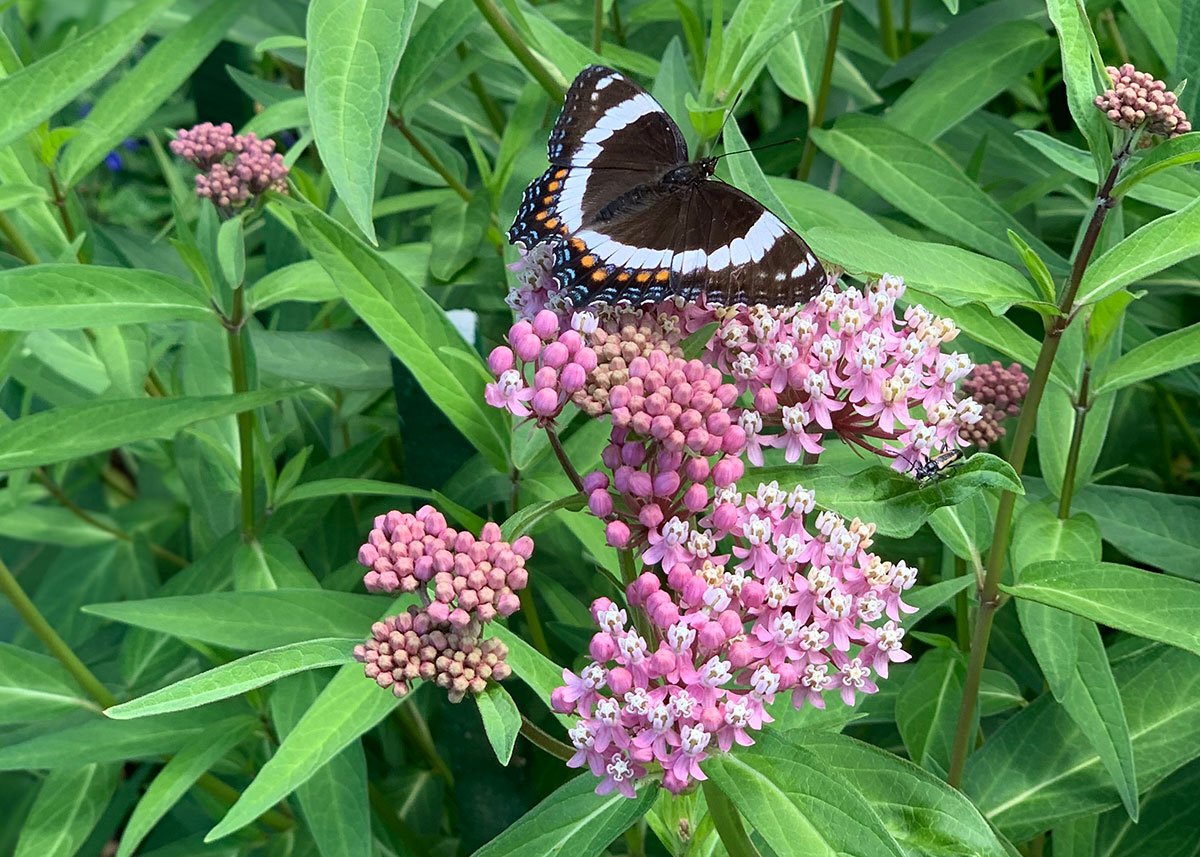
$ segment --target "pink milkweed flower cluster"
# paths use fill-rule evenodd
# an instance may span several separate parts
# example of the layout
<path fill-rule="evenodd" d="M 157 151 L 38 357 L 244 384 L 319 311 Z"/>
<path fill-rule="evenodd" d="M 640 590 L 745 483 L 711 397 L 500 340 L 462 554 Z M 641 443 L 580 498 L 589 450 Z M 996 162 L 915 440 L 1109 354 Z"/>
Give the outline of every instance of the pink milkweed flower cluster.
<path fill-rule="evenodd" d="M 899 315 L 895 305 L 906 289 L 902 278 L 886 274 L 861 289 L 852 287 L 839 291 L 830 286 L 806 306 L 778 309 L 755 306 L 720 313 L 721 320 L 703 358 L 732 377 L 739 391 L 751 397 L 752 405 L 739 413 L 737 420 L 747 437 L 746 451 L 749 462 L 762 465 L 764 447 L 782 448 L 788 463 L 824 450 L 823 437 L 827 432 L 872 452 L 897 459 L 894 466 L 903 470 L 919 457 L 964 444 L 959 435 L 960 427 L 979 421 L 981 407 L 970 399 L 956 400 L 956 384 L 973 369 L 967 354 L 943 352 L 942 346 L 957 337 L 957 326 L 913 303 Z"/>
<path fill-rule="evenodd" d="M 792 706 L 824 707 L 826 694 L 835 693 L 851 706 L 859 695 L 877 691 L 873 676 L 887 677 L 890 663 L 907 661 L 899 618 L 915 609 L 904 603 L 902 593 L 913 585 L 917 571 L 903 563 L 889 564 L 870 552 L 875 526 L 824 511 L 814 515 L 814 494 L 799 487 L 785 492 L 773 481 L 744 496 L 731 487 L 718 491 L 709 514 L 696 525 L 680 524 L 680 539 L 661 560 L 666 579 L 648 569 L 627 588 L 628 606 L 649 616 L 653 637 L 649 640 L 631 625 L 627 611 L 607 598 L 594 600 L 591 613 L 599 629 L 589 644 L 590 661 L 577 673 L 564 669 L 564 684 L 552 693 L 553 709 L 581 718 L 569 733 L 576 752 L 568 765 L 588 768 L 601 780 L 596 792 L 634 795 L 634 784 L 654 766 L 662 768 L 664 786 L 676 794 L 706 777 L 700 765 L 711 753 L 753 743 L 752 733 L 773 719 L 766 709 L 778 695 L 790 693 Z"/>
<path fill-rule="evenodd" d="M 706 509 L 710 503 L 709 482 L 719 488 L 735 484 L 745 470 L 739 457 L 746 443 L 745 433 L 733 420 L 730 409 L 739 394 L 735 386 L 725 382 L 718 370 L 699 361 L 670 357 L 662 351 L 651 350 L 648 357 L 634 357 L 628 368 L 628 381 L 607 391 L 612 423 L 611 441 L 602 454 L 602 461 L 612 474 L 611 485 L 617 495 L 614 503 L 608 476 L 600 470 L 587 475 L 584 484 L 591 513 L 608 520 L 606 533 L 609 544 L 625 548 L 632 539 L 645 547 L 643 562 L 670 567 L 670 560 L 680 549 L 681 522 Z"/>
<path fill-rule="evenodd" d="M 1120 68 L 1109 66 L 1106 71 L 1112 86 L 1094 99 L 1094 103 L 1116 127 L 1127 130 L 1144 128 L 1147 134 L 1169 138 L 1190 132 L 1191 125 L 1185 112 L 1178 106 L 1176 94 L 1167 88 L 1165 83 L 1149 74 L 1138 70 L 1130 63 L 1125 63 Z"/>
<path fill-rule="evenodd" d="M 541 242 L 528 250 L 518 246 L 519 257 L 517 261 L 507 266 L 517 279 L 517 285 L 509 290 L 505 301 L 518 320 L 531 321 L 542 311 L 548 309 L 555 313 L 563 323 L 569 320 L 570 312 L 561 288 L 552 272 L 554 248 L 550 242 Z"/>
<path fill-rule="evenodd" d="M 1029 386 L 1029 378 L 1018 364 L 1012 362 L 1006 369 L 998 360 L 990 363 L 976 366 L 968 378 L 962 382 L 961 389 L 982 407 L 981 419 L 973 425 L 960 427 L 963 438 L 983 450 L 1004 436 L 1006 431 L 1003 421 L 1018 415 Z"/>
<path fill-rule="evenodd" d="M 259 139 L 254 133 L 235 135 L 229 122 L 216 125 L 206 122 L 189 129 L 179 129 L 170 145 L 171 151 L 194 165 L 201 172 L 194 178 L 197 197 L 209 199 L 222 210 L 229 211 L 242 207 L 253 197 L 271 190 L 287 193 L 286 178 L 288 169 L 281 155 L 275 152 L 275 141 Z"/>
<path fill-rule="evenodd" d="M 496 638 L 482 639 L 485 626 L 498 616 L 510 616 L 521 608 L 519 593 L 529 583 L 525 562 L 533 554 L 533 539 L 525 535 L 510 544 L 503 540 L 498 524 L 486 522 L 478 538 L 468 532 L 455 530 L 434 507 L 426 505 L 413 514 L 394 511 L 377 517 L 366 542 L 359 550 L 358 561 L 368 569 L 363 582 L 370 593 L 416 593 L 422 604 L 372 626 L 372 637 L 355 649 L 355 657 L 365 664 L 365 675 L 402 697 L 416 679 L 433 680 L 448 691 L 452 702 L 460 701 L 466 693 L 482 693 L 488 679 L 503 680 L 512 672 L 504 661 L 508 649 Z"/>
<path fill-rule="evenodd" d="M 489 354 L 488 365 L 497 381 L 485 385 L 485 401 L 494 407 L 502 408 L 519 417 L 532 417 L 541 425 L 551 425 L 572 397 L 584 389 L 589 374 L 597 367 L 596 353 L 584 342 L 584 332 L 562 325 L 558 316 L 550 310 L 545 309 L 537 313 L 532 322 L 520 320 L 510 328 L 507 338 L 509 346 L 498 346 Z"/>

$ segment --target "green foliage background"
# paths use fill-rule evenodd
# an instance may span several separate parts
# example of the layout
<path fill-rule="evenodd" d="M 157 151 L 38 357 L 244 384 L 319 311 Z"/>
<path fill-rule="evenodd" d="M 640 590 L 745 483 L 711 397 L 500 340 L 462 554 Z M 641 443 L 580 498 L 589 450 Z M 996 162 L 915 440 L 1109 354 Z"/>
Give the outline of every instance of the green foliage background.
<path fill-rule="evenodd" d="M 1134 154 L 1082 277 L 1068 279 L 1094 211 L 1097 186 L 1110 171 L 1114 131 L 1092 105 L 1107 65 L 1128 60 L 1177 87 L 1200 77 L 1200 3 L 1195 0 L 23 0 L 0 4 L 0 854 L 97 854 L 119 840 L 118 855 L 1194 855 L 1200 824 L 1200 135 L 1194 133 Z M 515 253 L 502 239 L 526 183 L 545 168 L 545 135 L 574 73 L 591 61 L 614 65 L 651 87 L 698 151 L 793 142 L 722 161 L 721 176 L 757 196 L 851 277 L 888 271 L 906 277 L 911 298 L 955 319 L 975 362 L 1016 361 L 1033 373 L 1053 340 L 1028 463 L 1006 441 L 929 487 L 837 448 L 805 468 L 770 462 L 754 478 L 815 488 L 820 504 L 879 524 L 878 553 L 920 567 L 912 662 L 853 710 L 781 712 L 756 746 L 706 763 L 727 805 L 668 798 L 648 784 L 635 800 L 594 796 L 590 779 L 517 735 L 564 728 L 545 706 L 563 668 L 580 657 L 590 636 L 587 604 L 619 590 L 616 559 L 539 435 L 483 403 L 484 355 L 499 341 L 512 317 L 503 302 Z M 467 528 L 494 519 L 537 538 L 529 605 L 502 630 L 516 676 L 477 701 L 454 706 L 427 686 L 399 703 L 362 678 L 349 650 L 374 620 L 396 610 L 363 593 L 354 557 L 373 516 L 431 500 Z M 169 128 L 224 121 L 286 142 L 293 192 L 223 222 L 168 153 Z M 563 433 L 579 469 L 591 468 L 607 440 L 607 427 L 575 418 Z M 976 577 L 1007 602 L 995 614 L 986 660 L 969 670 L 970 629 L 1000 601 L 979 604 Z M 972 751 L 958 790 L 953 748 L 966 686 Z M 1196 115 L 1197 85 L 1180 102 Z"/>

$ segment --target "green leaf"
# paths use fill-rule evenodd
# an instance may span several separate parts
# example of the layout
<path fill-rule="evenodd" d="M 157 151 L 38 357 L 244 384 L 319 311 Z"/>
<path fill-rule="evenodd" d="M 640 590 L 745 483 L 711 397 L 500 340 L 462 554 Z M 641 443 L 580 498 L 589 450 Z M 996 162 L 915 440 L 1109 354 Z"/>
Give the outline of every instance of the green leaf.
<path fill-rule="evenodd" d="M 54 730 L 0 747 L 0 771 L 72 768 L 81 765 L 157 757 L 174 751 L 213 722 L 246 711 L 245 706 L 233 703 L 223 703 L 200 711 L 189 711 L 130 721 L 115 721 L 100 717 L 93 717 L 75 725 L 65 724 Z"/>
<path fill-rule="evenodd" d="M 1089 513 L 1098 521 L 1104 539 L 1127 555 L 1175 574 L 1200 580 L 1200 572 L 1195 561 L 1200 549 L 1200 530 L 1194 524 L 1200 514 L 1200 498 L 1168 494 L 1121 486 L 1089 485 L 1076 494 L 1072 504 L 1075 509 Z"/>
<path fill-rule="evenodd" d="M 162 10 L 172 4 L 173 0 L 143 0 L 122 14 L 24 68 L 0 80 L 0 104 L 5 105 L 0 120 L 0 147 L 5 147 L 69 104 L 95 83 L 127 54 Z"/>
<path fill-rule="evenodd" d="M 120 783 L 121 764 L 109 763 L 84 765 L 52 771 L 43 782 L 23 827 L 13 857 L 70 857 L 76 853 L 100 818 Z"/>
<path fill-rule="evenodd" d="M 425 392 L 459 430 L 499 470 L 506 472 L 510 435 L 505 414 L 484 404 L 484 384 L 478 376 L 447 364 L 440 351 L 444 346 L 469 353 L 473 351 L 436 302 L 344 229 L 321 212 L 292 203 L 290 210 L 296 215 L 300 233 L 317 259 L 336 283 L 349 304 L 412 373 Z"/>
<path fill-rule="evenodd" d="M 249 410 L 274 402 L 289 395 L 289 390 L 262 390 L 248 393 L 219 396 L 197 396 L 174 399 L 114 399 L 62 406 L 28 416 L 0 427 L 0 471 L 32 467 L 80 458 L 140 440 L 169 439 L 179 430 L 192 424 Z"/>
<path fill-rule="evenodd" d="M 615 791 L 602 796 L 593 793 L 598 781 L 587 772 L 574 778 L 553 792 L 499 835 L 474 853 L 473 857 L 525 857 L 532 854 L 541 857 L 597 857 L 631 825 L 647 813 L 657 797 L 658 786 L 651 782 L 644 783 L 633 800 Z"/>
<path fill-rule="evenodd" d="M 55 659 L 6 643 L 0 643 L 0 725 L 20 723 L 47 719 L 70 711 L 95 710 L 95 704 L 84 697 L 80 689 L 71 676 Z"/>
<path fill-rule="evenodd" d="M 253 2 L 247 3 L 240 0 L 217 0 L 154 45 L 133 68 L 125 72 L 101 94 L 67 145 L 60 170 L 63 182 L 68 188 L 102 162 L 106 155 L 139 130 L 157 108 L 185 82 Z"/>
<path fill-rule="evenodd" d="M 266 536 L 261 540 L 240 544 L 233 561 L 233 580 L 235 590 L 244 591 L 290 589 L 321 589 L 320 585 L 293 545 L 279 536 Z"/>
<path fill-rule="evenodd" d="M 1051 53 L 1053 42 L 1038 24 L 1022 19 L 997 24 L 943 52 L 898 98 L 887 115 L 889 123 L 913 136 L 925 141 L 934 140 L 999 94 L 1017 83 Z"/>
<path fill-rule="evenodd" d="M 197 289 L 172 277 L 153 271 L 103 267 L 90 265 L 44 264 L 0 271 L 0 330 L 72 329 L 158 321 L 189 320 L 215 320 L 215 316 L 204 295 Z"/>
<path fill-rule="evenodd" d="M 521 714 L 512 698 L 502 686 L 491 681 L 483 694 L 472 694 L 479 709 L 486 734 L 499 762 L 503 765 L 508 765 L 522 724 Z"/>
<path fill-rule="evenodd" d="M 1120 198 L 1129 192 L 1134 186 L 1157 173 L 1175 166 L 1186 165 L 1200 161 L 1200 132 L 1191 132 L 1158 143 L 1147 150 L 1145 154 L 1125 169 L 1125 174 L 1112 190 L 1112 197 Z"/>
<path fill-rule="evenodd" d="M 1095 396 L 1110 390 L 1116 390 L 1200 362 L 1200 324 L 1193 325 L 1173 331 L 1136 347 L 1113 362 L 1100 374 L 1095 387 Z"/>
<path fill-rule="evenodd" d="M 1097 181 L 1107 168 L 1110 152 L 1109 135 L 1105 119 L 1092 100 L 1099 94 L 1094 59 L 1099 53 L 1095 37 L 1080 0 L 1046 0 L 1047 11 L 1057 33 L 1061 54 L 1061 64 L 1067 91 L 1068 106 L 1076 125 L 1082 133 L 1092 154 L 1095 165 L 1095 177 Z"/>
<path fill-rule="evenodd" d="M 332 857 L 369 857 L 373 854 L 371 814 L 368 793 L 366 758 L 361 740 L 354 740 L 296 789 L 295 793 L 305 822 L 320 853 Z M 308 672 L 286 679 L 273 689 L 270 701 L 271 716 L 278 734 L 285 739 L 294 731 L 304 715 L 318 698 L 325 684 L 316 672 Z"/>
<path fill-rule="evenodd" d="M 900 273 L 909 286 L 955 306 L 974 301 L 984 304 L 993 314 L 999 315 L 1015 304 L 1038 300 L 1040 296 L 1023 276 L 1008 264 L 955 246 L 911 240 L 886 233 L 873 233 L 865 240 L 861 231 L 839 227 L 820 226 L 806 232 L 805 237 L 819 257 L 832 262 L 852 272 Z"/>
<path fill-rule="evenodd" d="M 703 770 L 732 801 L 756 832 L 778 857 L 833 857 L 844 854 L 866 857 L 902 855 L 901 849 L 863 795 L 847 784 L 815 753 L 790 740 L 797 732 L 784 736 L 765 731 L 753 746 L 741 749 L 738 753 L 715 754 L 704 762 Z"/>
<path fill-rule="evenodd" d="M 279 506 L 325 497 L 338 497 L 346 495 L 356 495 L 417 498 L 422 499 L 433 499 L 433 492 L 428 490 L 395 483 L 369 479 L 347 478 L 329 478 L 300 483 L 278 502 Z"/>
<path fill-rule="evenodd" d="M 1082 279 L 1076 303 L 1082 305 L 1096 302 L 1118 290 L 1141 280 L 1170 266 L 1200 254 L 1200 199 L 1196 199 L 1183 209 L 1156 219 L 1137 230 L 1089 265 Z"/>
<path fill-rule="evenodd" d="M 258 719 L 249 715 L 216 722 L 188 742 L 169 760 L 147 788 L 122 831 L 117 857 L 131 857 L 142 841 L 203 775 L 236 746 L 251 735 L 259 725 Z"/>
<path fill-rule="evenodd" d="M 1010 594 L 1062 609 L 1132 634 L 1183 648 L 1194 653 L 1200 653 L 1200 625 L 1194 620 L 1200 612 L 1200 584 L 1117 564 L 1086 561 L 1047 561 L 1033 564 L 1024 570 L 1018 583 L 1002 588 Z"/>
<path fill-rule="evenodd" d="M 948 770 L 959 709 L 961 705 L 966 668 L 959 652 L 942 649 L 931 649 L 924 654 L 900 690 L 896 703 L 896 722 L 911 759 L 923 768 L 935 772 Z"/>
<path fill-rule="evenodd" d="M 937 509 L 930 516 L 929 523 L 934 532 L 955 555 L 969 562 L 971 569 L 982 573 L 982 554 L 990 546 L 993 533 L 993 523 L 997 504 L 994 497 L 988 494 L 979 494 L 962 503 Z"/>
<path fill-rule="evenodd" d="M 365 677 L 360 664 L 346 664 L 334 677 L 283 740 L 274 755 L 265 763 L 234 805 L 224 817 L 204 838 L 210 842 L 228 835 L 250 823 L 302 784 L 358 737 L 375 726 L 402 701 Z"/>
<path fill-rule="evenodd" d="M 1120 805 L 1120 798 L 1097 752 L 1066 710 L 1046 694 L 1004 722 L 969 759 L 963 789 L 988 819 L 1013 841 L 1024 841 L 1064 820 Z M 1124 659 L 1114 660 L 1112 668 L 1131 736 L 1138 781 L 1146 789 L 1200 753 L 1200 660 L 1183 650 L 1151 645 Z"/>
<path fill-rule="evenodd" d="M 263 374 L 275 378 L 317 385 L 333 386 L 348 390 L 377 390 L 389 387 L 392 382 L 387 349 L 368 331 L 360 329 L 346 330 L 289 331 L 253 329 L 250 334 L 258 367 Z"/>
<path fill-rule="evenodd" d="M 1093 857 L 1098 854 L 1107 857 L 1144 857 L 1149 854 L 1158 857 L 1189 857 L 1194 854 L 1200 837 L 1200 819 L 1195 812 L 1195 796 L 1200 786 L 1200 764 L 1193 762 L 1142 795 L 1142 810 L 1136 823 L 1123 812 L 1118 810 L 1090 819 L 1090 836 L 1092 849 L 1069 852 L 1067 857 Z M 1057 827 L 1054 834 L 1056 841 L 1061 841 Z"/>
<path fill-rule="evenodd" d="M 513 669 L 513 674 L 537 694 L 542 703 L 548 707 L 553 690 L 563 684 L 563 669 L 538 651 L 523 639 L 499 623 L 493 623 L 488 632 L 505 644 L 508 649 L 507 663 Z M 564 727 L 569 728 L 575 724 L 575 718 L 556 713 L 556 717 Z"/>
<path fill-rule="evenodd" d="M 984 453 L 977 453 L 961 465 L 951 469 L 944 478 L 922 486 L 909 475 L 897 472 L 886 466 L 870 466 L 851 474 L 841 472 L 832 465 L 780 465 L 752 469 L 740 483 L 743 489 L 753 491 L 760 482 L 777 481 L 786 491 L 800 484 L 815 492 L 817 506 L 831 509 L 846 517 L 857 517 L 875 523 L 882 534 L 905 538 L 915 533 L 935 509 L 962 502 L 985 488 L 999 488 L 1023 493 L 1023 488 L 1008 464 L 1002 460 Z"/>
<path fill-rule="evenodd" d="M 319 153 L 335 189 L 359 229 L 375 244 L 375 233 L 371 212 L 375 191 L 376 169 L 393 80 L 406 45 L 417 6 L 416 0 L 314 0 L 309 4 L 306 27 L 307 53 L 305 90 L 309 115 Z"/>
<path fill-rule="evenodd" d="M 353 647 L 361 638 L 325 638 L 305 641 L 251 654 L 106 710 L 107 716 L 118 720 L 131 719 L 197 707 L 218 700 L 241 694 L 299 672 L 330 666 L 339 666 L 353 661 Z"/>
<path fill-rule="evenodd" d="M 941 581 L 937 583 L 912 589 L 904 597 L 904 601 L 910 606 L 917 608 L 916 612 L 906 616 L 904 622 L 905 628 L 910 628 L 934 610 L 948 602 L 974 582 L 970 575 Z"/>
<path fill-rule="evenodd" d="M 365 637 L 370 625 L 380 617 L 388 606 L 388 600 L 373 596 L 321 590 L 295 589 L 260 592 L 220 592 L 88 605 L 83 612 L 130 625 L 237 650 L 260 650 L 328 637 L 339 638 Z"/>
<path fill-rule="evenodd" d="M 521 508 L 504 522 L 501 528 L 503 538 L 507 541 L 511 542 L 523 535 L 533 532 L 542 521 L 559 510 L 576 511 L 583 509 L 587 503 L 583 494 L 577 493 L 554 500 L 538 502 Z"/>
<path fill-rule="evenodd" d="M 273 270 L 254 283 L 248 290 L 247 299 L 256 311 L 268 308 L 284 301 L 295 301 L 319 303 L 340 299 L 341 295 L 336 285 L 317 261 L 305 260 Z"/>
<path fill-rule="evenodd" d="M 1024 239 L 1010 228 L 1007 233 L 1009 241 L 1018 252 L 1027 270 L 1040 290 L 1043 299 L 1049 303 L 1054 303 L 1057 299 L 1056 289 L 1053 277 L 1042 259 Z"/>
<path fill-rule="evenodd" d="M 486 194 L 478 192 L 472 200 L 466 201 L 456 196 L 445 201 L 434 209 L 431 222 L 431 240 L 430 271 L 435 278 L 442 281 L 450 280 L 476 256 L 487 229 L 490 212 L 489 200 Z"/>
<path fill-rule="evenodd" d="M 49 194 L 41 187 L 30 184 L 7 184 L 0 187 L 0 212 L 5 212 L 22 206 L 32 202 L 43 202 L 49 200 Z"/>
<path fill-rule="evenodd" d="M 865 114 L 850 114 L 840 118 L 830 130 L 813 130 L 813 139 L 822 150 L 898 209 L 908 214 L 927 227 L 980 252 L 1016 264 L 1021 260 L 1005 237 L 1008 230 L 1015 231 L 1042 255 L 1065 269 L 1065 262 L 1021 225 L 962 171 L 954 161 L 924 141 L 899 130 L 890 123 Z M 1044 40 L 1040 27 L 1024 21 L 1015 23 L 1030 27 Z M 896 268 L 896 273 L 908 276 L 907 271 Z"/>
<path fill-rule="evenodd" d="M 916 765 L 872 745 L 826 730 L 807 730 L 802 733 L 788 733 L 787 739 L 817 755 L 825 765 L 865 798 L 895 840 L 910 853 L 930 857 L 1005 857 L 1005 848 L 980 813 L 962 793 Z"/>

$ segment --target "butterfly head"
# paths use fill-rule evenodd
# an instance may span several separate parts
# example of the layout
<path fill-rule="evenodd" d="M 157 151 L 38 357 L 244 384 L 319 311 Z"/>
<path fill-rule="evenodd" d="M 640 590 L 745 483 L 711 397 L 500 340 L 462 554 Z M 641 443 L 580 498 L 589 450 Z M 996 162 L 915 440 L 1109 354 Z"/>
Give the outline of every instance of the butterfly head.
<path fill-rule="evenodd" d="M 670 169 L 663 177 L 662 181 L 664 185 L 673 186 L 692 184 L 706 180 L 714 174 L 717 162 L 717 158 L 709 157 L 698 161 L 681 165 Z"/>

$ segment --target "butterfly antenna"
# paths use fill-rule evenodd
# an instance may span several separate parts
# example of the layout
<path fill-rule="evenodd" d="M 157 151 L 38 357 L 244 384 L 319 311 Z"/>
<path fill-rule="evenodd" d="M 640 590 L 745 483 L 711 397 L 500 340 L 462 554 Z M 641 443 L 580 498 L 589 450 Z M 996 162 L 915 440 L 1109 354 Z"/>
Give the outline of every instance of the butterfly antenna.
<path fill-rule="evenodd" d="M 734 116 L 737 107 L 744 94 L 744 90 L 739 90 L 732 103 L 720 127 L 716 140 L 721 140 L 723 137 L 724 128 Z"/>
<path fill-rule="evenodd" d="M 761 146 L 752 147 L 741 150 L 724 152 L 714 157 L 721 158 L 728 156 L 758 151 L 774 147 L 800 142 L 802 141 L 802 137 L 792 137 L 792 138 Z"/>

